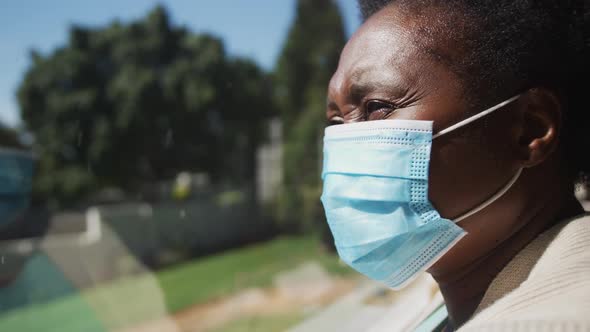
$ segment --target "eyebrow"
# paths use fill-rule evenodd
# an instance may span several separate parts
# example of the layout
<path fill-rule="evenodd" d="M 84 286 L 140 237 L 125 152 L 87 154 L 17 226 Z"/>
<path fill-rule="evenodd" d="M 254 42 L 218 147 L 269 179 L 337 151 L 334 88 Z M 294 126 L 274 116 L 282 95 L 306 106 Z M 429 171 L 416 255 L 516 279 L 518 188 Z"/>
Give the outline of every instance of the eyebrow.
<path fill-rule="evenodd" d="M 398 85 L 390 84 L 385 84 L 377 82 L 354 82 L 349 87 L 349 92 L 346 97 L 347 101 L 354 104 L 360 102 L 364 96 L 373 91 L 380 90 L 387 91 L 387 94 L 390 94 L 393 99 L 402 98 L 407 94 L 408 90 L 409 89 L 405 89 Z M 326 100 L 327 110 L 338 110 L 339 108 L 336 102 L 331 99 L 329 93 Z"/>
<path fill-rule="evenodd" d="M 377 81 L 359 80 L 351 83 L 349 90 L 349 98 L 352 100 L 360 100 L 364 96 L 371 92 L 378 91 L 382 91 L 386 92 L 394 97 L 402 97 L 406 93 L 407 89 L 403 88 L 399 83 L 394 83 L 393 80 L 383 81 Z"/>
<path fill-rule="evenodd" d="M 374 82 L 353 82 L 347 88 L 348 92 L 346 98 L 347 101 L 355 102 L 360 100 L 365 95 L 370 92 L 374 91 L 387 85 Z M 337 104 L 333 101 L 332 101 L 328 93 L 327 100 L 327 107 L 331 109 L 338 109 Z"/>
<path fill-rule="evenodd" d="M 350 76 L 350 82 L 346 88 L 347 92 L 346 100 L 353 103 L 359 102 L 365 95 L 374 91 L 383 91 L 397 98 L 401 98 L 407 93 L 408 89 L 407 87 L 402 87 L 408 82 L 399 82 L 407 79 L 405 77 L 401 72 L 399 80 L 394 78 L 396 77 L 391 76 L 387 78 L 388 75 L 379 76 L 375 77 L 375 74 L 371 75 L 371 72 L 365 68 L 356 68 Z M 330 93 L 328 93 L 327 100 L 327 107 L 333 109 L 338 109 L 337 105 L 330 97 Z M 366 77 L 371 77 L 374 79 L 369 79 Z"/>
<path fill-rule="evenodd" d="M 384 87 L 388 87 L 387 85 L 382 83 L 376 82 L 355 82 L 350 85 L 349 90 L 349 95 L 351 99 L 356 100 L 361 98 L 368 93 L 373 91 L 378 90 Z"/>
<path fill-rule="evenodd" d="M 327 106 L 328 110 L 337 110 L 339 109 L 337 104 L 329 98 L 329 95 L 327 98 Z"/>

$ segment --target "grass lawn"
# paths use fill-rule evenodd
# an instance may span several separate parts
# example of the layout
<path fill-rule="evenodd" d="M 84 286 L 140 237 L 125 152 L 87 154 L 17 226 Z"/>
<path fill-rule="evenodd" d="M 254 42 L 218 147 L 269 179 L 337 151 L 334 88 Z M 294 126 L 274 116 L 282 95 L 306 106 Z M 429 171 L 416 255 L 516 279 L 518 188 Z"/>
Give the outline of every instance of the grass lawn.
<path fill-rule="evenodd" d="M 347 274 L 352 270 L 339 264 L 336 256 L 326 254 L 319 249 L 319 241 L 314 235 L 302 237 L 284 237 L 196 260 L 156 272 L 155 276 L 142 276 L 130 277 L 103 285 L 48 303 L 29 306 L 0 316 L 0 331 L 41 331 L 45 332 L 102 331 L 145 321 L 162 312 L 163 308 L 154 299 L 152 291 L 157 279 L 162 290 L 168 312 L 176 312 L 196 304 L 207 302 L 249 287 L 263 287 L 271 284 L 273 276 L 278 272 L 290 269 L 305 261 L 316 260 L 328 271 L 333 274 Z M 292 323 L 295 318 L 291 316 L 265 320 L 264 324 L 276 324 L 283 325 Z M 235 329 L 230 326 L 228 331 L 240 331 Z"/>
<path fill-rule="evenodd" d="M 329 272 L 333 274 L 344 274 L 350 272 L 350 269 L 341 265 L 335 256 L 326 254 L 319 249 L 319 241 L 313 236 L 297 237 L 279 238 L 263 244 L 259 244 L 187 263 L 158 273 L 158 278 L 166 296 L 168 308 L 173 312 L 197 303 L 201 303 L 250 287 L 263 287 L 271 284 L 273 276 L 278 272 L 290 269 L 305 261 L 314 260 L 318 262 Z"/>

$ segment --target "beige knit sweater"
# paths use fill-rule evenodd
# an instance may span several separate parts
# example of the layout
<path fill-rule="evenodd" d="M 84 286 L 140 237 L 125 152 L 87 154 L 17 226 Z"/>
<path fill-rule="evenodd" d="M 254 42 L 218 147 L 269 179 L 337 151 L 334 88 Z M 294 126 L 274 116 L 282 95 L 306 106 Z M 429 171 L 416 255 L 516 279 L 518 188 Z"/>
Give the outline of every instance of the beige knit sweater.
<path fill-rule="evenodd" d="M 495 278 L 488 289 L 473 318 L 461 328 L 459 332 L 484 331 L 590 331 L 590 215 L 584 215 L 562 223 L 539 236 L 517 255 Z"/>

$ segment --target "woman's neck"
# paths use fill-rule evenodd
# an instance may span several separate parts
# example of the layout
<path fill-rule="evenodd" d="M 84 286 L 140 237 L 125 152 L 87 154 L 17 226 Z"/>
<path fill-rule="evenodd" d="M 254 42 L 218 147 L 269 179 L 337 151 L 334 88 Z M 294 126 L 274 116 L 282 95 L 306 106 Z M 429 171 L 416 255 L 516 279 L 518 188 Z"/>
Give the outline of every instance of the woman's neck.
<path fill-rule="evenodd" d="M 438 283 L 445 301 L 449 315 L 450 324 L 454 327 L 459 327 L 471 318 L 489 286 L 499 273 L 514 257 L 520 251 L 540 234 L 564 219 L 580 214 L 583 210 L 573 194 L 573 189 L 568 192 L 564 191 L 562 195 L 546 195 L 542 205 L 538 200 L 528 208 L 522 209 L 527 213 L 519 214 L 516 218 L 524 219 L 524 226 L 490 252 L 469 264 L 449 273 L 442 275 L 433 274 L 434 278 Z M 562 198 L 556 200 L 556 196 Z"/>

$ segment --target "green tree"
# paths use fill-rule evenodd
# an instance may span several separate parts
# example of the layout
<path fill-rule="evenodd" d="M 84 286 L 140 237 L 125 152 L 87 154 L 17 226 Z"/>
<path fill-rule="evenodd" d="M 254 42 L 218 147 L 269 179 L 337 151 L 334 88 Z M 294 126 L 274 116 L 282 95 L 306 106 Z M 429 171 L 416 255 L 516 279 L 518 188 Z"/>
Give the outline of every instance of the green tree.
<path fill-rule="evenodd" d="M 330 77 L 336 69 L 340 52 L 345 42 L 345 36 L 342 19 L 337 5 L 332 0 L 299 0 L 297 4 L 296 17 L 290 31 L 275 72 L 275 93 L 276 103 L 280 108 L 284 134 L 283 186 L 279 200 L 278 215 L 281 222 L 287 228 L 298 230 L 306 229 L 315 221 L 322 218 L 321 207 L 319 202 L 320 190 L 321 142 L 322 132 L 325 125 L 325 114 L 326 92 Z"/>
<path fill-rule="evenodd" d="M 101 186 L 118 186 L 129 191 L 136 190 L 146 183 L 171 177 L 183 170 L 208 172 L 214 179 L 233 181 L 248 181 L 254 173 L 254 149 L 260 139 L 260 125 L 272 109 L 270 85 L 265 74 L 253 62 L 227 57 L 222 41 L 206 34 L 193 34 L 184 27 L 172 25 L 164 8 L 158 6 L 144 18 L 128 24 L 115 22 L 104 28 L 71 27 L 68 44 L 45 57 L 33 51 L 32 64 L 18 90 L 19 105 L 26 127 L 35 137 L 35 149 L 39 155 L 39 177 L 35 190 L 56 199 L 58 203 L 71 202 Z M 242 163 L 228 162 L 227 156 L 243 157 Z"/>
<path fill-rule="evenodd" d="M 17 131 L 4 125 L 0 122 L 0 149 L 5 148 L 12 148 L 23 149 L 24 145 L 19 141 L 19 135 Z"/>

